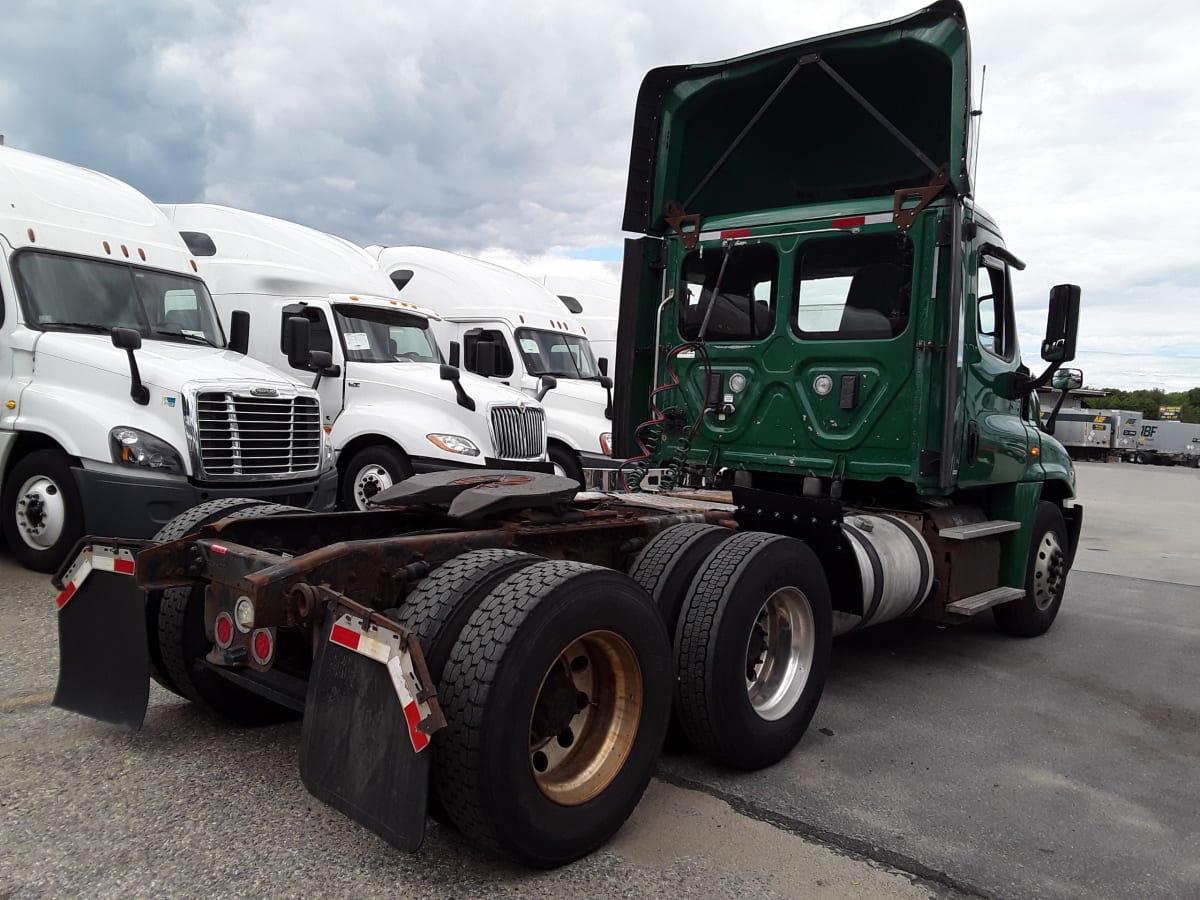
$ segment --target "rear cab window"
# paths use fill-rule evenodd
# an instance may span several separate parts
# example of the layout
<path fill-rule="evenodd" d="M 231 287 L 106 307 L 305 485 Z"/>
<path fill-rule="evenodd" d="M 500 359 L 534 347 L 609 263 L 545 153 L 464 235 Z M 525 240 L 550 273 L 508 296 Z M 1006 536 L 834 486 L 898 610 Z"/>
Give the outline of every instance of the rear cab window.
<path fill-rule="evenodd" d="M 811 239 L 797 251 L 793 284 L 793 331 L 803 339 L 841 340 L 891 339 L 905 332 L 910 318 L 913 253 L 912 242 L 904 235 L 885 234 Z"/>
<path fill-rule="evenodd" d="M 680 331 L 685 340 L 734 341 L 759 340 L 772 334 L 777 297 L 778 256 L 774 248 L 766 244 L 725 248 L 704 248 L 689 252 L 683 263 L 680 289 Z"/>

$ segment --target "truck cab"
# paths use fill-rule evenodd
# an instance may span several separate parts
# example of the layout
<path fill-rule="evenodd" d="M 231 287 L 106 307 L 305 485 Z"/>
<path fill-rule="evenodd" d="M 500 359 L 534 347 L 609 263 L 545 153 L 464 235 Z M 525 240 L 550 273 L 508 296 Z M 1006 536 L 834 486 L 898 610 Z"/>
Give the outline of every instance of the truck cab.
<path fill-rule="evenodd" d="M 231 495 L 258 497 L 319 510 L 331 508 L 333 500 L 332 450 L 322 434 L 317 394 L 230 348 L 194 258 L 156 207 L 136 190 L 108 176 L 10 148 L 0 148 L 0 188 L 7 199 L 0 214 L 0 293 L 4 298 L 0 329 L 0 488 L 4 534 L 10 551 L 24 566 L 52 571 L 85 532 L 149 538 L 177 514 L 202 501 Z"/>
<path fill-rule="evenodd" d="M 533 280 L 505 268 L 454 253 L 419 247 L 368 247 L 407 301 L 439 309 L 441 320 L 435 326 L 445 346 L 458 346 L 464 369 L 517 388 L 542 402 L 547 414 L 549 457 L 557 473 L 585 483 L 584 469 L 611 468 L 611 379 L 592 351 L 587 326 L 578 321 L 554 294 Z"/>
<path fill-rule="evenodd" d="M 372 257 L 348 241 L 297 224 L 249 212 L 206 204 L 163 206 L 163 211 L 195 252 L 223 319 L 239 309 L 253 310 L 249 354 L 300 383 L 314 383 L 321 396 L 324 420 L 336 450 L 341 506 L 350 509 L 366 509 L 372 497 L 414 473 L 459 468 L 543 466 L 546 455 L 545 416 L 537 401 L 515 390 L 444 364 L 433 331 L 439 314 L 425 306 L 403 300 Z M 327 365 L 318 369 L 293 344 L 292 320 L 304 322 L 309 349 L 328 354 Z"/>
<path fill-rule="evenodd" d="M 1080 289 L 1066 284 L 1054 289 L 1042 355 L 1047 370 L 1035 376 L 1021 356 L 1014 310 L 1024 264 L 972 196 L 973 124 L 968 33 L 960 4 L 942 1 L 907 17 L 718 62 L 652 70 L 643 82 L 634 129 L 624 229 L 644 236 L 627 242 L 618 343 L 616 454 L 632 457 L 625 481 L 635 489 L 650 466 L 666 467 L 668 485 L 705 484 L 770 491 L 793 499 L 777 508 L 795 518 L 819 499 L 841 510 L 903 510 L 932 541 L 938 603 L 975 611 L 1008 602 L 1022 592 L 1040 508 L 1055 524 L 1065 573 L 1081 522 L 1072 465 L 1061 443 L 1042 430 L 1032 393 L 1073 357 Z M 987 578 L 958 586 L 949 563 L 967 533 L 987 547 Z M 852 601 L 844 609 L 868 620 L 861 601 Z"/>
<path fill-rule="evenodd" d="M 573 276 L 549 275 L 541 279 L 542 283 L 559 298 L 567 309 L 586 330 L 593 353 L 598 361 L 608 361 L 605 373 L 616 378 L 612 363 L 615 358 L 620 286 L 616 281 Z"/>

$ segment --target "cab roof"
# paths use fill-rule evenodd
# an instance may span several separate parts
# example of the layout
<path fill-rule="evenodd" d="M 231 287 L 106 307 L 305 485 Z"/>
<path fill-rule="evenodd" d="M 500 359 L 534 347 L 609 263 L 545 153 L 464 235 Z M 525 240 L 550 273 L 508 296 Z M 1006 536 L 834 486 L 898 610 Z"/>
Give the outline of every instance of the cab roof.
<path fill-rule="evenodd" d="M 962 5 L 955 0 L 944 0 L 899 19 L 802 41 L 719 62 L 657 68 L 645 75 L 637 101 L 623 226 L 626 231 L 656 234 L 665 232 L 669 204 L 680 204 L 685 213 L 709 216 L 890 195 L 898 189 L 930 185 L 942 167 L 954 192 L 969 196 L 968 163 L 970 88 L 969 37 Z M 907 144 L 880 120 L 880 116 L 907 140 Z"/>
<path fill-rule="evenodd" d="M 402 299 L 436 309 L 446 318 L 469 319 L 506 319 L 515 327 L 522 326 L 570 332 L 584 336 L 585 330 L 554 293 L 543 285 L 517 272 L 483 260 L 447 251 L 423 247 L 391 247 L 372 246 L 367 249 L 400 287 Z"/>
<path fill-rule="evenodd" d="M 302 298 L 307 297 L 337 300 L 359 297 L 361 302 L 399 306 L 398 291 L 373 257 L 351 241 L 292 222 L 244 210 L 209 204 L 178 204 L 159 207 L 198 255 L 200 270 L 214 294 L 260 294 Z M 409 303 L 409 311 L 418 311 Z"/>
<path fill-rule="evenodd" d="M 177 233 L 151 201 L 135 189 L 111 176 L 6 146 L 0 146 L 0 233 L 14 249 L 30 247 L 131 263 L 195 276 L 191 255 Z"/>

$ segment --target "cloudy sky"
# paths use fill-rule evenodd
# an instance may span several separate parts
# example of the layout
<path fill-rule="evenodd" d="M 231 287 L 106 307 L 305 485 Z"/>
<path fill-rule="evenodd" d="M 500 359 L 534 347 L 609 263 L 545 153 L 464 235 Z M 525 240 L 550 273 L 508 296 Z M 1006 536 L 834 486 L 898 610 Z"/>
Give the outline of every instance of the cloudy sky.
<path fill-rule="evenodd" d="M 8 144 L 106 171 L 162 202 L 211 200 L 289 218 L 366 243 L 419 243 L 481 255 L 535 273 L 576 271 L 612 277 L 619 267 L 620 227 L 633 107 L 641 77 L 651 67 L 726 58 L 779 43 L 911 12 L 919 3 L 866 0 L 659 3 L 459 2 L 452 5 L 395 0 L 6 0 L 0 22 L 0 129 Z M 988 64 L 977 194 L 1028 267 L 1017 283 L 1024 347 L 1035 359 L 1050 285 L 1070 281 L 1084 286 L 1079 364 L 1091 386 L 1178 388 L 1200 384 L 1200 104 L 1199 3 L 1182 2 L 967 0 L 976 68 Z"/>

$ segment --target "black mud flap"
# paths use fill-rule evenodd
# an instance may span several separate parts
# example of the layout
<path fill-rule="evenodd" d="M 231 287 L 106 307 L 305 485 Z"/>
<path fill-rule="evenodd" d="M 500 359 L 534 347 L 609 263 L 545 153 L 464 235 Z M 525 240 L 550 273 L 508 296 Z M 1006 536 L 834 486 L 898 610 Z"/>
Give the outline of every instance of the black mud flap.
<path fill-rule="evenodd" d="M 134 576 L 134 555 L 146 542 L 93 542 L 83 541 L 64 569 L 53 580 L 61 591 L 58 597 L 59 677 L 52 705 L 100 720 L 140 730 L 144 720 L 149 694 L 149 660 L 146 629 L 145 594 L 137 586 Z"/>
<path fill-rule="evenodd" d="M 302 782 L 314 796 L 349 816 L 401 850 L 418 850 L 424 837 L 430 766 L 429 735 L 444 723 L 418 646 L 400 631 L 368 625 L 339 609 L 327 621 L 310 676 L 298 760 Z"/>

